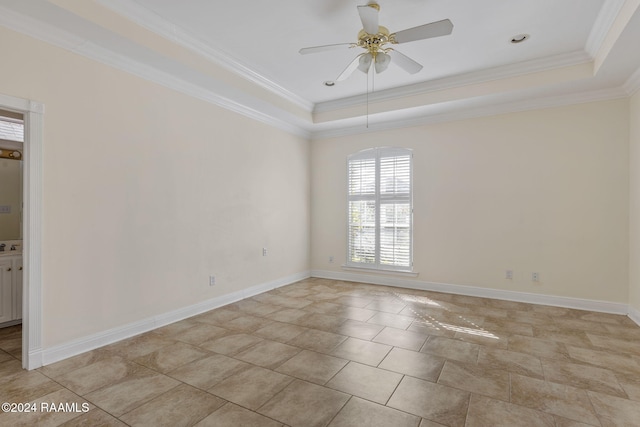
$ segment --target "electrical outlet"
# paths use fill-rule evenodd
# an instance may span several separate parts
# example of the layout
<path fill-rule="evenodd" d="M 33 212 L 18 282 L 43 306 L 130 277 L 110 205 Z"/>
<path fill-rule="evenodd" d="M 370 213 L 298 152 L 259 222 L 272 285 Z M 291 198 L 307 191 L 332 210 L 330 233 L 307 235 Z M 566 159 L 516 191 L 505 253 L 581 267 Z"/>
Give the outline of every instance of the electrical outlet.
<path fill-rule="evenodd" d="M 267 248 L 263 248 L 262 250 L 262 254 L 263 256 L 267 256 Z"/>
<path fill-rule="evenodd" d="M 333 256 L 329 256 L 329 263 L 334 263 L 334 258 Z"/>
<path fill-rule="evenodd" d="M 532 281 L 537 282 L 539 281 L 540 277 L 539 278 L 539 273 L 537 272 L 533 272 L 532 275 Z"/>
<path fill-rule="evenodd" d="M 505 278 L 508 279 L 513 279 L 513 272 L 514 274 L 513 270 L 506 270 L 505 273 Z"/>
<path fill-rule="evenodd" d="M 210 286 L 214 286 L 216 283 L 216 281 L 215 276 L 210 276 L 209 279 L 209 284 Z"/>

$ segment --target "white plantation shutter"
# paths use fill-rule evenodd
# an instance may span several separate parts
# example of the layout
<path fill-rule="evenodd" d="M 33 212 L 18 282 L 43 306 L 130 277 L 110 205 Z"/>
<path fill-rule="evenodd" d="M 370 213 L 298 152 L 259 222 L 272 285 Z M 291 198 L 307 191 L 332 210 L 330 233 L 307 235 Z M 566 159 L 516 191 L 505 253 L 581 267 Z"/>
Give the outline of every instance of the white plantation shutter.
<path fill-rule="evenodd" d="M 376 190 L 376 157 L 365 156 L 361 158 L 356 156 L 348 162 L 349 208 L 348 218 L 349 222 L 349 232 L 348 241 L 350 262 L 374 265 L 376 261 L 375 252 L 376 230 L 375 200 Z"/>
<path fill-rule="evenodd" d="M 347 265 L 396 270 L 411 270 L 412 263 L 412 150 L 397 148 L 376 148 L 363 151 L 350 156 L 348 160 L 348 252 Z"/>
<path fill-rule="evenodd" d="M 376 163 L 375 158 L 366 158 L 362 159 L 354 159 L 349 162 L 349 195 L 374 195 L 376 191 Z"/>

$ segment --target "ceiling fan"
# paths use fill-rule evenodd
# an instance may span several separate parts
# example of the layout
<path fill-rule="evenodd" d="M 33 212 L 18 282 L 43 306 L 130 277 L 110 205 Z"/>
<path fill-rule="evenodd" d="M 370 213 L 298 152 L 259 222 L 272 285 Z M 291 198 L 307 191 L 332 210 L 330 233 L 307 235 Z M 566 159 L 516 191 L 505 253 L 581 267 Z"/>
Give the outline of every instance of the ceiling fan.
<path fill-rule="evenodd" d="M 363 72 L 368 73 L 373 63 L 376 73 L 385 71 L 392 60 L 399 66 L 410 74 L 414 74 L 420 71 L 423 67 L 422 65 L 394 49 L 385 45 L 390 44 L 397 44 L 443 36 L 451 34 L 453 27 L 452 21 L 447 19 L 426 24 L 393 33 L 390 33 L 388 29 L 379 25 L 379 16 L 380 6 L 374 2 L 370 2 L 366 5 L 358 6 L 358 12 L 364 28 L 358 32 L 356 43 L 343 43 L 303 48 L 298 52 L 303 55 L 338 49 L 360 47 L 366 50 L 354 59 L 335 80 L 340 81 L 347 79 L 357 68 Z"/>

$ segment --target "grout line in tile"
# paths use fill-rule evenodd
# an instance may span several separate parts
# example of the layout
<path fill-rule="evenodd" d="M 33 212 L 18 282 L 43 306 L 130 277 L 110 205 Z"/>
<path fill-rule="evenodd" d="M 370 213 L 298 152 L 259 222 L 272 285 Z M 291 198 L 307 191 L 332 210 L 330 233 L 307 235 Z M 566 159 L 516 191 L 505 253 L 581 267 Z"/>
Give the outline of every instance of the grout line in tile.
<path fill-rule="evenodd" d="M 324 425 L 329 426 L 333 421 L 341 412 L 354 397 L 354 395 L 348 395 L 350 396 L 347 400 L 342 406 L 334 415 L 334 416 Z M 347 394 L 349 393 L 344 393 Z"/>
<path fill-rule="evenodd" d="M 384 406 L 386 407 L 390 400 L 397 390 L 400 384 L 404 379 L 406 375 L 404 374 L 402 374 L 402 376 L 394 388 L 394 389 L 390 394 L 386 401 L 385 400 Z M 390 371 L 388 372 L 393 372 L 391 371 Z"/>

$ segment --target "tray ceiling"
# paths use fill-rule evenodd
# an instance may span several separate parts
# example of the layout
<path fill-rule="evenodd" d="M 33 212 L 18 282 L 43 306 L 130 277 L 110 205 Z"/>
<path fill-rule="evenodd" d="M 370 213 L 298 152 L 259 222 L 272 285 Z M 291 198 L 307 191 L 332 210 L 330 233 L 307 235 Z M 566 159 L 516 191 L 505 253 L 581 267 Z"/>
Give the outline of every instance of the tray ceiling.
<path fill-rule="evenodd" d="M 202 0 L 31 0 L 0 0 L 0 24 L 159 82 L 287 130 L 307 136 L 321 137 L 566 103 L 627 96 L 639 87 L 640 51 L 636 46 L 640 36 L 639 0 L 492 0 L 474 1 L 426 0 L 378 0 L 380 23 L 392 32 L 447 18 L 455 24 L 451 35 L 393 46 L 425 67 L 412 76 L 392 63 L 385 72 L 369 76 L 357 71 L 348 79 L 329 87 L 322 83 L 334 80 L 359 51 L 360 47 L 301 56 L 299 48 L 326 44 L 355 42 L 361 26 L 356 0 L 281 0 L 277 2 L 237 2 Z M 531 36 L 524 43 L 512 44 L 510 39 L 523 32 Z"/>

